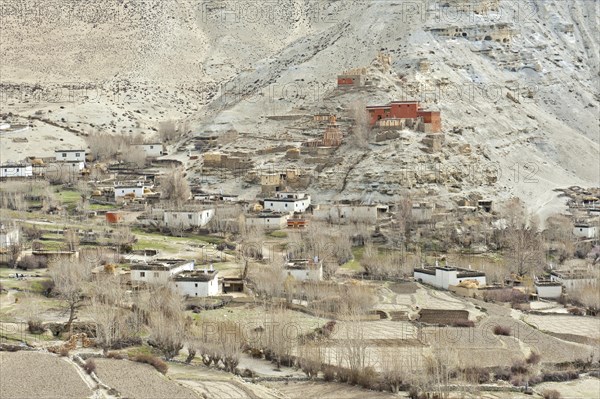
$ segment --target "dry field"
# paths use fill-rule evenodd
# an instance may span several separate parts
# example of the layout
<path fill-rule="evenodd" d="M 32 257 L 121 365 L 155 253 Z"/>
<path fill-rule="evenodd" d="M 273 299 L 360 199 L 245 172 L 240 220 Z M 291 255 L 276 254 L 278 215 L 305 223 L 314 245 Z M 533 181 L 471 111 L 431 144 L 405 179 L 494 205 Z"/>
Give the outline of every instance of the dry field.
<path fill-rule="evenodd" d="M 65 360 L 54 355 L 35 352 L 20 351 L 14 353 L 0 352 L 0 397 L 4 399 L 29 399 L 42 398 L 79 399 L 91 396 L 92 391 L 80 376 L 76 368 Z"/>
<path fill-rule="evenodd" d="M 293 399 L 320 398 L 318 399 L 363 399 L 367 398 L 372 399 L 397 398 L 399 396 L 390 393 L 369 391 L 356 387 L 350 386 L 346 384 L 330 383 L 307 381 L 305 382 L 272 382 L 265 384 L 283 393 L 286 398 Z"/>
<path fill-rule="evenodd" d="M 569 334 L 599 339 L 600 337 L 600 319 L 596 318 L 565 315 L 549 315 L 545 316 L 539 315 L 526 315 L 525 321 L 534 325 L 540 330 L 563 334 Z"/>
<path fill-rule="evenodd" d="M 215 399 L 281 399 L 282 395 L 262 385 L 244 382 L 240 378 L 224 372 L 213 369 L 208 369 L 202 366 L 197 366 L 177 364 L 171 364 L 167 375 L 198 393 L 208 398 Z"/>
<path fill-rule="evenodd" d="M 133 398 L 172 399 L 177 399 L 198 398 L 199 395 L 162 375 L 151 366 L 132 362 L 126 360 L 94 359 L 97 366 L 96 372 L 101 381 L 112 388 L 116 389 L 123 397 Z"/>

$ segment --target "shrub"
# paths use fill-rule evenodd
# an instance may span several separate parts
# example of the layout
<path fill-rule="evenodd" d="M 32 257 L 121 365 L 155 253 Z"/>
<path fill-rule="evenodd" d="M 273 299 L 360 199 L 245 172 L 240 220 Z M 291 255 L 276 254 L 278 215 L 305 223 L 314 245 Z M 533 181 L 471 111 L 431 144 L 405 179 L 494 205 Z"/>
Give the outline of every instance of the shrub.
<path fill-rule="evenodd" d="M 32 255 L 28 255 L 21 258 L 17 264 L 17 268 L 24 270 L 42 269 L 47 267 L 47 262 L 45 257 L 37 257 Z"/>
<path fill-rule="evenodd" d="M 28 329 L 30 333 L 35 334 L 40 334 L 44 332 L 45 330 L 41 320 L 28 320 Z"/>
<path fill-rule="evenodd" d="M 375 389 L 378 384 L 378 375 L 374 368 L 370 367 L 367 367 L 359 371 L 357 378 L 357 383 L 362 387 L 366 389 Z"/>
<path fill-rule="evenodd" d="M 59 353 L 59 356 L 64 357 L 68 357 L 69 355 L 69 350 L 66 348 L 64 347 L 60 349 L 58 353 Z"/>
<path fill-rule="evenodd" d="M 510 327 L 502 326 L 498 325 L 494 327 L 493 332 L 495 335 L 510 336 L 511 332 L 511 331 Z"/>
<path fill-rule="evenodd" d="M 323 367 L 323 377 L 325 381 L 330 382 L 335 380 L 335 368 L 332 366 L 331 366 L 328 365 Z"/>
<path fill-rule="evenodd" d="M 574 370 L 567 370 L 565 371 L 544 372 L 542 375 L 542 381 L 547 382 L 561 382 L 573 380 L 580 378 L 578 372 Z"/>
<path fill-rule="evenodd" d="M 556 390 L 544 390 L 542 394 L 544 399 L 560 399 L 561 397 L 560 392 L 559 392 Z"/>
<path fill-rule="evenodd" d="M 345 383 L 350 381 L 350 372 L 348 369 L 339 367 L 341 368 L 337 368 L 337 372 L 336 374 L 339 381 L 340 382 Z"/>
<path fill-rule="evenodd" d="M 490 381 L 490 373 L 486 369 L 474 367 L 471 367 L 464 370 L 465 378 L 468 382 L 478 384 L 486 383 Z"/>
<path fill-rule="evenodd" d="M 112 359 L 120 360 L 124 359 L 124 355 L 118 352 L 112 351 L 107 353 L 106 357 Z"/>
<path fill-rule="evenodd" d="M 539 363 L 541 359 L 541 355 L 539 353 L 535 352 L 532 351 L 526 359 L 526 363 L 528 364 L 532 364 L 534 365 Z"/>
<path fill-rule="evenodd" d="M 581 316 L 585 315 L 585 311 L 583 309 L 576 307 L 572 307 L 568 309 L 569 314 L 574 315 Z"/>
<path fill-rule="evenodd" d="M 88 374 L 90 374 L 96 370 L 96 365 L 93 359 L 88 359 L 84 364 L 82 367 Z"/>
<path fill-rule="evenodd" d="M 165 362 L 158 358 L 151 355 L 142 354 L 135 356 L 132 360 L 136 362 L 143 363 L 151 365 L 158 371 L 165 375 L 168 370 L 168 366 Z"/>

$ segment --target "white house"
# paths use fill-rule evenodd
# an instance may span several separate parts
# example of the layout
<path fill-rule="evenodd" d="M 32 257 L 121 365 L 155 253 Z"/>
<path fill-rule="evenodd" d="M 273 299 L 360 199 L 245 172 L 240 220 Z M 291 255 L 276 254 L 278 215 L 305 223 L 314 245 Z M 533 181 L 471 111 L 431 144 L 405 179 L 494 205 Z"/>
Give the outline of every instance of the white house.
<path fill-rule="evenodd" d="M 198 270 L 189 272 L 184 272 L 178 275 L 173 278 L 174 282 L 179 293 L 184 296 L 195 297 L 201 297 L 214 296 L 218 295 L 220 291 L 220 287 L 218 279 L 218 271 L 205 269 L 202 271 Z"/>
<path fill-rule="evenodd" d="M 322 262 L 317 259 L 313 260 L 301 259 L 295 259 L 287 262 L 284 266 L 282 272 L 285 278 L 292 277 L 299 281 L 307 281 L 305 280 L 319 281 L 323 280 L 323 267 Z"/>
<path fill-rule="evenodd" d="M 479 287 L 486 286 L 486 278 L 485 273 L 477 271 L 459 268 L 444 266 L 446 267 L 437 266 L 433 268 L 415 268 L 413 274 L 414 279 L 439 288 L 448 289 L 449 286 L 454 286 L 466 280 L 473 280 L 478 282 Z"/>
<path fill-rule="evenodd" d="M 573 231 L 573 233 L 576 237 L 585 238 L 596 238 L 597 236 L 597 227 L 589 224 L 575 224 Z"/>
<path fill-rule="evenodd" d="M 155 158 L 161 156 L 165 154 L 164 147 L 162 143 L 150 143 L 146 144 L 139 144 L 134 146 L 137 147 L 143 150 L 147 158 Z"/>
<path fill-rule="evenodd" d="M 158 259 L 148 263 L 133 264 L 130 268 L 131 272 L 131 280 L 134 285 L 142 283 L 150 284 L 155 283 L 165 283 L 174 276 L 185 271 L 193 271 L 195 266 L 195 260 L 167 259 Z"/>
<path fill-rule="evenodd" d="M 120 197 L 124 197 L 132 194 L 136 198 L 143 198 L 145 186 L 141 185 L 120 185 L 114 187 L 114 195 L 116 201 Z"/>
<path fill-rule="evenodd" d="M 81 149 L 75 150 L 56 150 L 55 155 L 56 161 L 63 162 L 85 162 L 85 150 Z"/>
<path fill-rule="evenodd" d="M 8 249 L 11 245 L 19 243 L 20 239 L 20 231 L 18 227 L 14 226 L 7 225 L 1 222 L 0 223 L 0 249 L 4 250 Z"/>
<path fill-rule="evenodd" d="M 544 280 L 536 280 L 534 284 L 536 289 L 536 292 L 539 298 L 551 299 L 555 299 L 561 297 L 562 293 L 563 287 L 561 283 Z"/>
<path fill-rule="evenodd" d="M 277 192 L 275 198 L 269 198 L 264 200 L 264 209 L 276 212 L 297 212 L 301 213 L 306 211 L 311 204 L 311 197 L 304 193 Z"/>
<path fill-rule="evenodd" d="M 247 227 L 260 227 L 264 228 L 268 230 L 273 230 L 282 229 L 287 226 L 287 221 L 291 215 L 289 213 L 267 212 L 260 212 L 262 213 L 249 214 L 245 215 L 245 223 Z"/>
<path fill-rule="evenodd" d="M 174 227 L 186 229 L 198 227 L 203 227 L 207 225 L 213 217 L 215 213 L 215 209 L 204 209 L 202 210 L 176 211 L 171 211 L 165 210 L 163 213 L 163 225 L 166 227 Z"/>
<path fill-rule="evenodd" d="M 30 164 L 16 164 L 8 163 L 0 166 L 0 177 L 4 178 L 21 177 L 33 177 L 33 166 Z"/>

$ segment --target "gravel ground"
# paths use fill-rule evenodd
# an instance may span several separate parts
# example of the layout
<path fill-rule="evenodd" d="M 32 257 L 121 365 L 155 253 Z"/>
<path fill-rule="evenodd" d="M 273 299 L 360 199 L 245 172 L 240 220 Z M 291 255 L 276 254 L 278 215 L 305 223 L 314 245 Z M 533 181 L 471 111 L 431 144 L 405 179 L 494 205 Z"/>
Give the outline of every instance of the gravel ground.
<path fill-rule="evenodd" d="M 132 398 L 155 399 L 177 399 L 200 398 L 192 391 L 184 387 L 162 375 L 151 366 L 124 360 L 100 359 L 94 359 L 97 366 L 96 372 L 101 381 L 120 392 L 122 397 Z"/>
<path fill-rule="evenodd" d="M 54 398 L 67 399 L 71 398 L 78 399 L 90 397 L 92 392 L 78 374 L 75 368 L 64 360 L 54 355 L 42 353 L 21 351 L 16 353 L 0 352 L 0 399 L 15 399 Z"/>

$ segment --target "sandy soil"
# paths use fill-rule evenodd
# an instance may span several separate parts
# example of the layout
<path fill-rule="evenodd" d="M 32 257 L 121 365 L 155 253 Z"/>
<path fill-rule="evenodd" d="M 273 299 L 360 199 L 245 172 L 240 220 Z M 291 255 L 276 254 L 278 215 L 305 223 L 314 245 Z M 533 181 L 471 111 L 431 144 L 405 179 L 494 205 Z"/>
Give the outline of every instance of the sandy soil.
<path fill-rule="evenodd" d="M 118 391 L 124 396 L 132 398 L 156 398 L 175 399 L 198 398 L 199 396 L 193 391 L 180 385 L 159 373 L 152 366 L 123 360 L 99 359 L 95 360 L 97 366 L 96 373 L 102 382 Z"/>
<path fill-rule="evenodd" d="M 79 399 L 89 397 L 92 392 L 85 382 L 80 377 L 75 366 L 54 355 L 22 351 L 13 353 L 0 352 L 0 397 L 8 399 L 61 398 L 67 398 Z"/>

